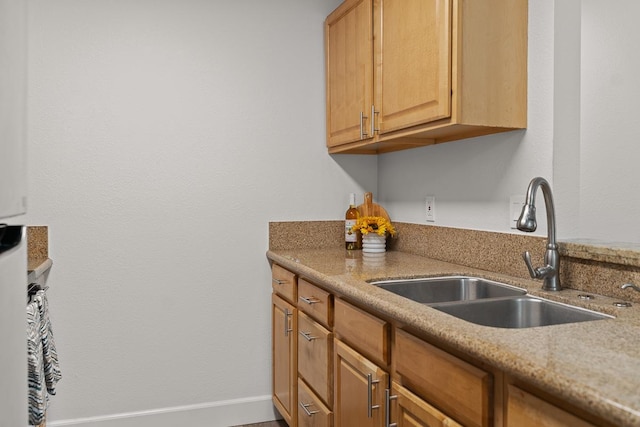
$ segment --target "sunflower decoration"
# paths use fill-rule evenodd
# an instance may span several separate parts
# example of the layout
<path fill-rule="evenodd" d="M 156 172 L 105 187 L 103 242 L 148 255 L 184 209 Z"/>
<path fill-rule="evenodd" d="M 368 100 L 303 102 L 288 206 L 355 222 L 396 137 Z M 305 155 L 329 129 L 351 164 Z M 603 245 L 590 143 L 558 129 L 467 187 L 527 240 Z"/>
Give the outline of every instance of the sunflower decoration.
<path fill-rule="evenodd" d="M 395 236 L 396 231 L 390 221 L 383 217 L 373 216 L 362 216 L 364 217 L 359 217 L 356 223 L 352 228 L 352 231 L 359 231 L 363 235 L 370 233 L 375 233 L 382 236 L 388 233 L 392 236 Z"/>

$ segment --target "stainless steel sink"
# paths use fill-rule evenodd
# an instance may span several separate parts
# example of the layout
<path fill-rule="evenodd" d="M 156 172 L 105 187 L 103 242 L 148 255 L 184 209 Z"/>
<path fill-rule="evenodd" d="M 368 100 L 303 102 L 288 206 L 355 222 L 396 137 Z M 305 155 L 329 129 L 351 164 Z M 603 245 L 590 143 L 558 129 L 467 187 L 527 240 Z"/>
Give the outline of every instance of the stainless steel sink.
<path fill-rule="evenodd" d="M 481 325 L 502 328 L 524 328 L 580 322 L 612 318 L 612 316 L 577 307 L 528 296 L 507 298 L 469 302 L 460 304 L 452 304 L 434 305 L 433 308 L 470 322 Z"/>
<path fill-rule="evenodd" d="M 383 289 L 414 301 L 428 305 L 438 310 L 466 321 L 481 325 L 502 328 L 525 328 L 606 319 L 612 316 L 577 307 L 526 295 L 526 290 L 502 283 L 476 277 L 462 276 L 446 276 L 425 278 L 375 281 L 370 283 Z"/>
<path fill-rule="evenodd" d="M 457 276 L 390 280 L 371 282 L 372 284 L 396 294 L 420 303 L 429 304 L 456 301 L 467 301 L 490 298 L 525 295 L 525 290 L 508 285 L 476 277 Z"/>

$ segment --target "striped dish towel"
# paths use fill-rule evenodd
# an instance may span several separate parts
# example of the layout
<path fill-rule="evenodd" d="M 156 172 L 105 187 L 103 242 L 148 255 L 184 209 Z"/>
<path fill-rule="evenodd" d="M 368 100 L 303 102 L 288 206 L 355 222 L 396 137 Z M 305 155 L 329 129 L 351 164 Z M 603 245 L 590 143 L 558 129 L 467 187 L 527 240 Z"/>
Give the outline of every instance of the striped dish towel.
<path fill-rule="evenodd" d="M 41 318 L 37 302 L 32 302 L 27 305 L 27 338 L 28 360 L 28 413 L 30 425 L 38 425 L 44 421 L 48 400 L 47 392 L 46 391 L 42 342 L 40 334 L 40 330 Z"/>
<path fill-rule="evenodd" d="M 54 395 L 56 394 L 55 386 L 62 377 L 59 365 L 58 356 L 54 339 L 52 326 L 49 316 L 48 300 L 44 291 L 40 289 L 32 298 L 32 302 L 38 303 L 37 304 L 40 315 L 40 334 L 42 342 L 42 346 L 46 387 L 49 394 Z"/>
<path fill-rule="evenodd" d="M 49 317 L 48 303 L 45 292 L 41 290 L 32 296 L 27 308 L 27 343 L 28 351 L 29 421 L 30 425 L 39 425 L 44 421 L 50 395 L 56 395 L 55 387 L 61 376 L 58 359 L 51 323 Z"/>

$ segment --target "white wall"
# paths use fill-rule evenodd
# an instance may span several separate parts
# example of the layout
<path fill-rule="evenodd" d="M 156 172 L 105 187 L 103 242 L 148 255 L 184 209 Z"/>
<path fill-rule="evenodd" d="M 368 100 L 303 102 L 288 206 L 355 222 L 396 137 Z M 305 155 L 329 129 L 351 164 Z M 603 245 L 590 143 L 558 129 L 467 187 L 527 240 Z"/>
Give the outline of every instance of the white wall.
<path fill-rule="evenodd" d="M 638 164 L 640 157 L 639 133 L 636 125 L 640 111 L 638 107 L 640 56 L 636 54 L 640 41 L 640 29 L 637 18 L 640 14 L 640 3 L 633 0 L 620 0 L 613 2 L 604 2 L 596 0 L 582 0 L 582 95 L 581 100 L 582 124 L 581 129 L 582 141 L 581 152 L 580 191 L 581 197 L 580 212 L 581 236 L 591 238 L 619 241 L 640 242 L 640 228 L 638 222 L 640 211 Z"/>
<path fill-rule="evenodd" d="M 53 269 L 49 279 L 52 316 L 64 377 L 51 404 L 50 425 L 93 425 L 102 419 L 121 427 L 145 411 L 153 411 L 135 425 L 177 425 L 204 420 L 211 426 L 247 423 L 273 416 L 270 403 L 270 273 L 266 256 L 269 220 L 336 219 L 345 214 L 349 192 L 376 191 L 376 157 L 327 156 L 325 145 L 323 20 L 339 1 L 259 0 L 228 1 L 176 0 L 34 0 L 30 3 L 29 66 L 29 169 L 30 204 L 27 223 L 48 225 Z M 268 410 L 252 414 L 248 402 L 223 420 L 220 407 L 231 406 L 234 399 L 254 399 Z M 169 417 L 174 408 L 185 410 Z"/>

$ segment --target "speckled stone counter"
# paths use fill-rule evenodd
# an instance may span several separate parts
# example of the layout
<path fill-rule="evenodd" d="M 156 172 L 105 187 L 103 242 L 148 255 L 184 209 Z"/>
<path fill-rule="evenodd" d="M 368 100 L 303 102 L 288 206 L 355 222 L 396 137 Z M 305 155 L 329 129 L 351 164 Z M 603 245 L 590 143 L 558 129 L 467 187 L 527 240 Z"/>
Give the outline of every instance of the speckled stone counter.
<path fill-rule="evenodd" d="M 587 303 L 577 297 L 581 290 L 569 289 L 554 293 L 541 291 L 541 282 L 508 274 L 463 265 L 397 250 L 390 250 L 382 257 L 363 257 L 362 251 L 348 252 L 329 241 L 322 248 L 307 249 L 303 243 L 286 249 L 282 243 L 275 243 L 266 254 L 270 260 L 330 290 L 398 323 L 408 325 L 426 336 L 434 337 L 452 347 L 546 391 L 613 424 L 623 426 L 640 426 L 640 305 L 622 309 L 612 306 L 620 298 L 598 295 Z M 505 329 L 481 326 L 464 321 L 370 285 L 368 281 L 379 279 L 433 276 L 453 274 L 473 275 L 503 282 L 527 289 L 530 294 L 595 310 L 615 316 L 611 319 L 524 329 Z M 269 231 L 277 235 L 279 225 Z"/>
<path fill-rule="evenodd" d="M 29 283 L 39 282 L 41 280 L 46 282 L 46 277 L 52 265 L 52 261 L 49 257 L 48 248 L 49 248 L 48 237 L 48 226 L 27 226 L 27 255 L 28 259 L 27 266 Z"/>

